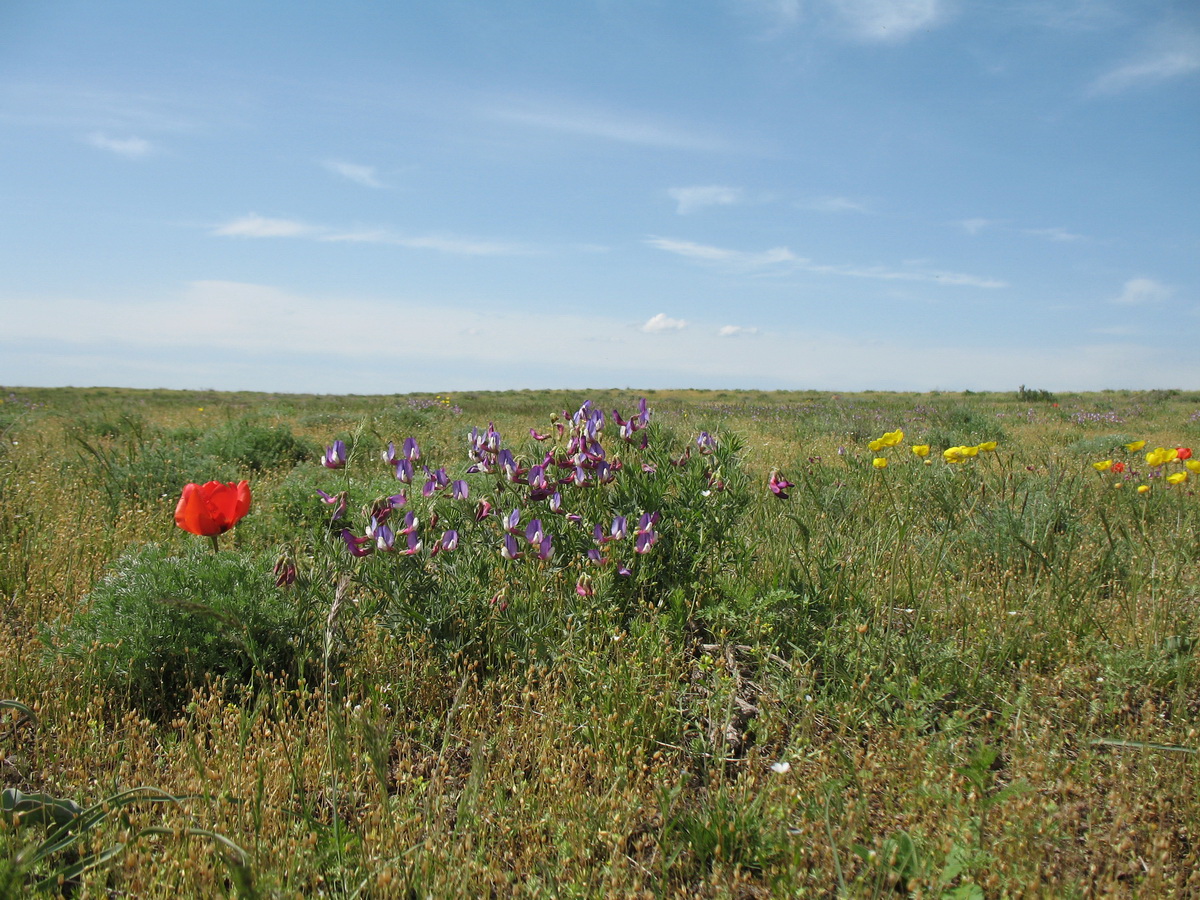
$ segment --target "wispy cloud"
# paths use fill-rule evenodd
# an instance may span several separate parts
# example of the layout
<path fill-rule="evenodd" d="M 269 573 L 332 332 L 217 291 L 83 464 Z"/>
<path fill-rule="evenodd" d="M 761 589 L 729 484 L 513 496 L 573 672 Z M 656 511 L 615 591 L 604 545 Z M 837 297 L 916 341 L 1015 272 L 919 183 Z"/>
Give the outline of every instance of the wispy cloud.
<path fill-rule="evenodd" d="M 431 250 L 452 255 L 480 256 L 523 255 L 535 252 L 530 248 L 516 243 L 468 238 L 446 234 L 406 235 L 383 229 L 340 230 L 323 226 L 317 226 L 291 219 L 266 218 L 252 213 L 214 228 L 211 233 L 216 236 L 258 238 L 303 238 L 329 243 L 356 243 L 379 244 L 422 250 Z"/>
<path fill-rule="evenodd" d="M 1054 242 L 1076 242 L 1086 240 L 1085 236 L 1071 232 L 1064 228 L 1060 227 L 1053 227 L 1051 228 L 1024 229 L 1024 232 L 1029 235 L 1041 238 Z"/>
<path fill-rule="evenodd" d="M 956 335 L 929 333 L 915 340 L 873 338 L 852 333 L 781 330 L 761 333 L 751 340 L 722 339 L 716 323 L 665 333 L 642 331 L 617 318 L 550 312 L 531 330 L 524 312 L 447 307 L 416 296 L 303 295 L 267 285 L 206 280 L 149 301 L 0 296 L 7 330 L 0 337 L 0 381 L 51 384 L 119 384 L 132 386 L 371 393 L 393 391 L 399 377 L 410 390 L 476 389 L 480 387 L 584 387 L 630 380 L 650 388 L 675 386 L 917 390 L 942 389 L 1003 390 L 1021 380 L 1055 390 L 1160 387 L 1166 370 L 1174 386 L 1200 383 L 1200 366 L 1191 347 L 1176 351 L 1137 344 L 1126 338 L 1064 344 L 1052 355 L 1015 337 L 1011 344 L 967 344 Z M 443 341 L 408 340 L 386 368 L 362 348 L 376 345 L 381 324 L 400 322 L 408 335 L 440 334 Z M 586 335 L 603 353 L 581 353 L 579 341 L 545 341 L 547 333 Z"/>
<path fill-rule="evenodd" d="M 1167 46 L 1162 46 L 1107 71 L 1093 81 L 1089 89 L 1092 94 L 1115 94 L 1138 88 L 1149 87 L 1200 72 L 1200 36 L 1186 33 L 1173 36 Z"/>
<path fill-rule="evenodd" d="M 909 281 L 992 289 L 1007 287 L 1007 283 L 997 279 L 938 269 L 933 269 L 914 264 L 901 267 L 865 266 L 819 263 L 808 258 L 798 256 L 785 246 L 754 253 L 659 237 L 651 237 L 646 240 L 647 244 L 661 250 L 702 262 L 724 265 L 737 270 L 754 270 L 773 269 L 785 271 L 802 271 L 816 274 L 888 281 Z"/>
<path fill-rule="evenodd" d="M 748 336 L 752 336 L 758 334 L 758 327 L 753 327 L 730 325 L 724 325 L 718 331 L 718 336 L 724 338 Z"/>
<path fill-rule="evenodd" d="M 829 0 L 831 7 L 854 38 L 864 42 L 899 43 L 942 23 L 948 16 L 947 4 L 941 0 Z"/>
<path fill-rule="evenodd" d="M 977 235 L 985 229 L 996 224 L 994 220 L 990 220 L 985 218 L 971 218 L 960 221 L 956 224 L 970 235 Z"/>
<path fill-rule="evenodd" d="M 122 138 L 111 137 L 101 132 L 93 132 L 87 136 L 86 141 L 91 146 L 128 159 L 142 159 L 152 154 L 156 148 L 150 141 L 134 136 Z"/>
<path fill-rule="evenodd" d="M 642 331 L 648 333 L 657 333 L 667 331 L 679 331 L 684 329 L 687 325 L 686 321 L 669 317 L 664 313 L 658 313 L 652 317 L 641 326 Z"/>
<path fill-rule="evenodd" d="M 1165 301 L 1173 295 L 1174 291 L 1171 287 L 1153 279 L 1144 277 L 1136 277 L 1125 282 L 1122 293 L 1113 299 L 1113 303 L 1125 305 L 1141 305 Z"/>
<path fill-rule="evenodd" d="M 502 102 L 483 110 L 486 117 L 505 122 L 551 132 L 627 144 L 665 149 L 722 153 L 735 152 L 747 148 L 724 137 L 705 133 L 686 126 L 635 113 L 586 108 L 567 104 L 524 102 Z"/>
<path fill-rule="evenodd" d="M 668 193 L 677 203 L 677 212 L 682 216 L 710 206 L 732 205 L 741 202 L 743 195 L 741 189 L 725 186 L 710 185 L 668 189 Z"/>
<path fill-rule="evenodd" d="M 264 217 L 251 213 L 214 228 L 212 234 L 220 236 L 261 238 L 282 237 L 304 237 L 318 234 L 318 229 L 296 220 Z"/>
<path fill-rule="evenodd" d="M 860 213 L 870 213 L 870 207 L 864 202 L 841 196 L 831 196 L 817 199 L 804 204 L 804 208 L 820 212 L 837 213 L 849 212 Z"/>
<path fill-rule="evenodd" d="M 417 236 L 407 236 L 383 230 L 367 230 L 367 231 L 333 232 L 319 236 L 319 240 L 329 242 L 375 243 L 415 249 L 432 250 L 448 254 L 480 256 L 523 255 L 533 253 L 532 249 L 515 243 L 465 238 L 444 234 L 436 234 Z"/>
<path fill-rule="evenodd" d="M 650 237 L 645 240 L 648 245 L 667 252 L 693 259 L 708 262 L 729 264 L 741 268 L 759 268 L 783 263 L 800 262 L 787 248 L 775 248 L 756 253 L 721 248 L 692 242 L 660 237 Z"/>
<path fill-rule="evenodd" d="M 362 186 L 379 189 L 387 186 L 377 178 L 375 167 L 333 160 L 323 161 L 323 166 L 330 171 Z"/>

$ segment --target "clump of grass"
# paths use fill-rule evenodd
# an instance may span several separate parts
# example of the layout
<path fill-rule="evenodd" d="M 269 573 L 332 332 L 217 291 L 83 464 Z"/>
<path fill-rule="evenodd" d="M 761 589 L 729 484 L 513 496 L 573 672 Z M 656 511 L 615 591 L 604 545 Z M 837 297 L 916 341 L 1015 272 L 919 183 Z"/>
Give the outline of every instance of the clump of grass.
<path fill-rule="evenodd" d="M 218 553 L 196 552 L 176 556 L 162 545 L 148 545 L 120 558 L 82 602 L 82 611 L 49 635 L 55 655 L 77 663 L 82 677 L 126 697 L 134 706 L 159 714 L 173 712 L 207 681 L 224 679 L 228 684 L 250 686 L 259 675 L 278 673 L 298 677 L 315 661 L 308 656 L 316 633 L 305 606 L 294 594 L 276 585 L 272 569 L 273 558 L 260 554 L 230 551 Z"/>
<path fill-rule="evenodd" d="M 281 424 L 270 427 L 258 424 L 251 420 L 240 420 L 226 425 L 205 435 L 200 443 L 200 452 L 226 463 L 232 463 L 252 473 L 293 466 L 303 461 L 319 457 L 320 449 L 315 443 L 296 436 L 289 426 Z"/>

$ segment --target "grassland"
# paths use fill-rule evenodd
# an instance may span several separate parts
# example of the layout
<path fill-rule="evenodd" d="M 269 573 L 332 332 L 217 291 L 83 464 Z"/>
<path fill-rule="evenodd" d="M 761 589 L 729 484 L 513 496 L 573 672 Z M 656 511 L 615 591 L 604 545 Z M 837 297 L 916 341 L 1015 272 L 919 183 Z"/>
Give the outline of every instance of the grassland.
<path fill-rule="evenodd" d="M 535 463 L 582 401 L 629 416 L 642 392 L 523 392 L 341 397 L 158 391 L 0 388 L 0 758 L 6 810 L 0 825 L 0 898 L 39 890 L 76 897 L 998 897 L 1200 897 L 1200 476 L 1174 485 L 1125 443 L 1200 448 L 1200 393 L 1120 391 L 1070 395 L 649 391 L 648 447 L 620 441 L 610 420 L 599 441 L 625 463 L 610 483 L 562 490 L 567 520 L 495 473 L 466 475 L 466 432 L 493 422 L 523 468 Z M 422 523 L 422 551 L 351 557 L 340 530 L 363 534 L 371 505 L 402 487 L 378 455 L 409 436 L 419 440 L 423 463 L 470 482 L 469 502 L 406 489 Z M 250 480 L 255 505 L 214 553 L 208 541 L 177 529 L 171 516 L 185 482 Z M 540 517 L 554 533 L 555 556 L 501 557 L 496 516 L 475 521 L 480 500 Z M 657 511 L 659 541 L 644 555 L 594 540 L 592 525 Z M 997 447 L 956 465 L 942 461 L 942 449 L 996 440 Z M 346 469 L 323 469 L 319 454 L 337 438 L 351 449 Z M 430 556 L 437 533 L 461 529 L 460 548 Z M 876 454 L 868 443 L 898 428 L 904 443 Z M 773 470 L 794 483 L 783 500 L 766 488 Z M 316 490 L 351 501 L 337 522 Z M 715 452 L 701 454 L 700 431 L 715 435 Z M 930 443 L 929 465 L 910 449 Z"/>

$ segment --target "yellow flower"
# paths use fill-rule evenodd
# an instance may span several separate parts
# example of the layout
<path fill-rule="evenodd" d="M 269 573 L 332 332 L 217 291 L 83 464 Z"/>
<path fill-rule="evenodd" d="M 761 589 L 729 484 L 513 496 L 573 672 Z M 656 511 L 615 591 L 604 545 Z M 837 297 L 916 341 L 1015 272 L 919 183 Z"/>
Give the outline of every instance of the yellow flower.
<path fill-rule="evenodd" d="M 898 446 L 904 439 L 904 432 L 898 428 L 897 430 L 890 432 L 884 434 L 882 439 L 887 447 Z"/>
<path fill-rule="evenodd" d="M 930 446 L 925 444 L 920 445 L 913 445 L 911 449 L 915 455 L 922 458 L 927 457 L 930 451 Z"/>
<path fill-rule="evenodd" d="M 964 446 L 959 448 L 962 454 L 967 457 L 976 457 L 979 452 L 979 446 Z"/>
<path fill-rule="evenodd" d="M 873 459 L 872 464 L 876 469 L 882 469 L 887 467 L 889 461 L 884 457 L 877 457 Z M 1179 473 L 1185 475 L 1187 473 Z"/>
<path fill-rule="evenodd" d="M 1184 465 L 1193 473 L 1200 474 L 1200 460 L 1194 459 L 1189 459 L 1184 461 Z"/>
<path fill-rule="evenodd" d="M 1151 489 L 1150 486 L 1142 484 L 1137 489 L 1138 494 L 1144 494 L 1149 493 Z"/>
<path fill-rule="evenodd" d="M 1095 470 L 1099 472 L 1103 472 L 1109 470 L 1112 466 L 1114 462 L 1110 459 L 1094 462 L 1092 465 Z"/>
<path fill-rule="evenodd" d="M 873 452 L 878 452 L 886 446 L 882 438 L 881 438 L 870 441 L 868 445 L 869 449 Z"/>
<path fill-rule="evenodd" d="M 995 451 L 997 445 L 997 441 L 987 441 L 978 445 L 978 450 L 989 452 Z"/>
<path fill-rule="evenodd" d="M 1140 440 L 1125 444 L 1125 449 L 1131 452 L 1138 452 L 1145 446 L 1146 442 L 1145 440 Z"/>
<path fill-rule="evenodd" d="M 943 457 L 947 463 L 961 463 L 965 460 L 964 448 L 960 446 L 954 446 L 946 449 L 943 453 Z"/>
<path fill-rule="evenodd" d="M 1123 488 L 1125 482 L 1117 480 L 1112 482 L 1113 488 L 1118 489 Z"/>
<path fill-rule="evenodd" d="M 1188 479 L 1188 471 L 1180 471 L 1167 476 L 1166 479 L 1167 483 L 1174 485 L 1180 484 L 1184 482 Z"/>
<path fill-rule="evenodd" d="M 1173 460 L 1177 457 L 1178 453 L 1174 448 L 1168 448 L 1158 447 L 1146 454 L 1146 460 L 1147 464 L 1153 467 L 1157 467 Z"/>

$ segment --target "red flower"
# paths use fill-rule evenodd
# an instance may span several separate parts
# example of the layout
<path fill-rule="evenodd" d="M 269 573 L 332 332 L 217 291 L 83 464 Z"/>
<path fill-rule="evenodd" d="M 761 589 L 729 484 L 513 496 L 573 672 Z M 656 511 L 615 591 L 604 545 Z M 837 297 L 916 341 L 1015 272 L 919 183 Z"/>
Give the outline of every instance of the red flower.
<path fill-rule="evenodd" d="M 1192 449 L 1185 447 L 1177 447 L 1177 459 L 1181 460 L 1186 460 L 1192 457 Z"/>
<path fill-rule="evenodd" d="M 1125 463 L 1121 462 L 1114 462 L 1111 467 L 1111 471 L 1118 474 L 1124 472 L 1126 468 Z"/>
<path fill-rule="evenodd" d="M 211 481 L 203 485 L 190 483 L 185 486 L 175 512 L 175 522 L 181 529 L 197 535 L 214 537 L 231 529 L 250 510 L 251 494 L 247 480 L 236 484 Z"/>

